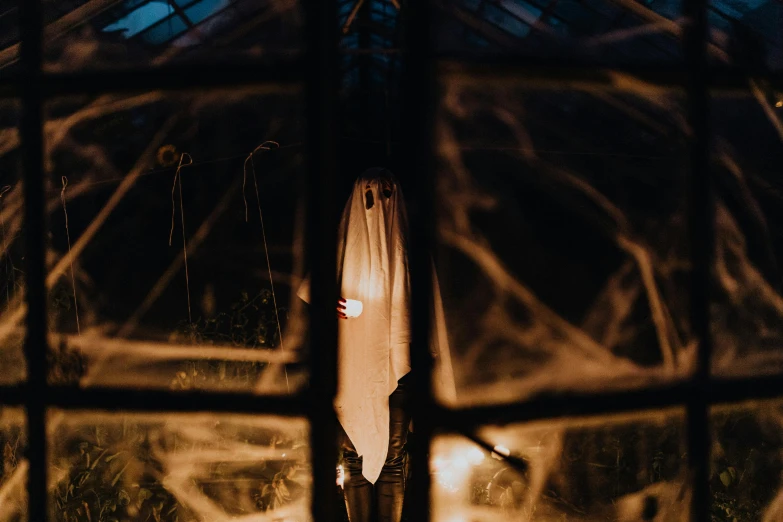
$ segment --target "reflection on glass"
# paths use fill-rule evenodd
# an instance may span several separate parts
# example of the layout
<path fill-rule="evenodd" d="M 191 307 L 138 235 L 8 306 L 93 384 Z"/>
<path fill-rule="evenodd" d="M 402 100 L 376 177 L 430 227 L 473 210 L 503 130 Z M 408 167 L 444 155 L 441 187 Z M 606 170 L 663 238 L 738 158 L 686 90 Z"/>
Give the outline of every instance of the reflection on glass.
<path fill-rule="evenodd" d="M 46 66 L 48 71 L 62 71 L 78 69 L 115 69 L 119 67 L 160 66 L 184 62 L 207 65 L 230 62 L 261 63 L 294 57 L 300 52 L 302 43 L 301 33 L 302 19 L 298 0 L 166 0 L 68 3 L 57 0 L 44 0 Z"/>
<path fill-rule="evenodd" d="M 23 356 L 24 331 L 22 322 L 25 316 L 24 290 L 25 270 L 23 235 L 23 187 L 21 181 L 20 157 L 18 127 L 18 103 L 13 100 L 0 100 L 0 384 L 10 385 L 24 380 L 26 375 L 26 363 Z"/>
<path fill-rule="evenodd" d="M 783 368 L 783 271 L 780 263 L 783 258 L 783 194 L 780 183 L 780 166 L 783 159 L 783 110 L 775 106 L 779 99 L 761 84 L 753 81 L 748 95 L 714 98 L 711 110 L 715 138 L 712 150 L 713 176 L 716 194 L 715 226 L 716 236 L 711 315 L 714 349 L 713 372 L 725 376 L 743 376 L 779 373 Z"/>
<path fill-rule="evenodd" d="M 627 92 L 543 91 L 477 81 L 454 75 L 446 85 L 438 123 L 438 273 L 442 289 L 459 403 L 516 401 L 544 390 L 601 390 L 634 387 L 681 378 L 691 372 L 695 341 L 688 322 L 689 260 L 686 215 L 687 172 L 683 145 L 684 125 L 678 96 L 638 84 Z"/>
<path fill-rule="evenodd" d="M 449 2 L 438 2 L 439 50 L 445 54 L 458 56 L 475 55 L 485 56 L 522 55 L 538 58 L 556 58 L 577 59 L 603 63 L 656 63 L 682 61 L 680 44 L 682 9 L 682 0 L 625 0 L 621 1 L 595 0 L 588 2 L 573 0 L 548 1 L 542 0 L 500 0 L 492 2 L 473 0 L 457 0 Z"/>
<path fill-rule="evenodd" d="M 783 37 L 780 28 L 783 24 L 783 4 L 775 0 L 710 0 L 708 8 L 708 20 L 710 27 L 710 57 L 718 64 L 739 66 L 757 71 L 761 68 L 768 67 L 775 70 L 783 70 Z"/>
<path fill-rule="evenodd" d="M 0 407 L 0 448 L 2 448 L 2 466 L 0 470 L 0 520 L 7 521 L 22 521 L 27 520 L 27 474 L 28 464 L 24 456 L 26 444 L 25 416 L 23 409 Z"/>
<path fill-rule="evenodd" d="M 433 517 L 435 522 L 534 521 L 564 520 L 593 521 L 684 521 L 688 518 L 690 489 L 686 479 L 687 469 L 682 412 L 671 411 L 645 415 L 631 415 L 583 420 L 554 421 L 480 429 L 477 437 L 496 450 L 490 453 L 462 436 L 444 435 L 435 438 L 431 457 Z"/>
<path fill-rule="evenodd" d="M 52 411 L 49 416 L 49 468 L 54 489 L 49 505 L 55 520 L 157 520 L 166 521 L 226 520 L 236 517 L 265 516 L 272 520 L 307 520 L 309 516 L 311 481 L 307 423 L 303 420 L 263 416 L 159 414 L 116 414 Z"/>
<path fill-rule="evenodd" d="M 712 439 L 712 462 L 710 486 L 713 500 L 711 511 L 712 520 L 757 520 L 765 522 L 780 520 L 783 515 L 783 482 L 780 477 L 783 470 L 783 436 L 783 412 L 780 401 L 765 401 L 739 405 L 724 405 L 713 408 L 711 419 Z"/>
<path fill-rule="evenodd" d="M 302 277 L 303 240 L 301 103 L 297 89 L 286 91 L 249 89 L 211 92 L 150 93 L 52 100 L 47 107 L 47 191 L 50 229 L 48 286 L 50 294 L 49 316 L 53 353 L 50 378 L 57 383 L 82 385 L 292 393 L 301 387 L 306 377 L 301 360 L 305 321 L 304 304 L 292 294 Z"/>
<path fill-rule="evenodd" d="M 0 6 L 0 78 L 7 78 L 18 74 L 20 70 L 20 37 L 19 14 L 17 0 L 9 2 L 3 2 Z"/>

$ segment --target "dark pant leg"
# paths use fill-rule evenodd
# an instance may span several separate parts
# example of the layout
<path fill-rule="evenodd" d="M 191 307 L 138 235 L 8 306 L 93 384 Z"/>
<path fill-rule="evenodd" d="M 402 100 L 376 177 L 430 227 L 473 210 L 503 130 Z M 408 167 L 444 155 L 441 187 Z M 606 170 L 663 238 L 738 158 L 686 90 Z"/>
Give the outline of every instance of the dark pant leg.
<path fill-rule="evenodd" d="M 350 522 L 371 522 L 372 510 L 373 486 L 362 474 L 362 457 L 358 456 L 355 447 L 343 430 L 342 439 L 344 478 L 344 484 L 343 489 L 347 512 Z"/>
<path fill-rule="evenodd" d="M 407 439 L 410 420 L 407 401 L 408 397 L 407 386 L 407 378 L 403 377 L 399 382 L 397 388 L 390 397 L 390 433 L 389 446 L 386 461 L 375 487 L 378 509 L 379 522 L 401 522 L 405 485 L 405 446 Z"/>
<path fill-rule="evenodd" d="M 342 436 L 343 440 L 344 496 L 347 511 L 350 522 L 371 522 L 372 510 L 373 486 L 362 474 L 362 457 L 358 456 L 354 446 L 349 437 L 343 431 Z"/>

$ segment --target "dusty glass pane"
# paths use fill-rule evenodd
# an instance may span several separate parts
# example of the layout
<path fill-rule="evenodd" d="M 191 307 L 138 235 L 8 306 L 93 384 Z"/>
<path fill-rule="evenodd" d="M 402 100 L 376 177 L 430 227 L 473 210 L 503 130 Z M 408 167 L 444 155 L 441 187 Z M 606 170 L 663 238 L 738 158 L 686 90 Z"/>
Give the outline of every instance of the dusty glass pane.
<path fill-rule="evenodd" d="M 681 32 L 682 0 L 655 0 L 651 1 L 631 0 L 616 1 L 604 0 L 501 0 L 494 2 L 475 0 L 457 0 L 449 2 L 438 2 L 438 50 L 445 55 L 494 57 L 518 55 L 544 59 L 561 59 L 614 64 L 663 63 L 677 62 L 683 60 L 679 42 Z"/>
<path fill-rule="evenodd" d="M 54 490 L 49 504 L 53 520 L 158 520 L 162 522 L 216 520 L 264 516 L 263 520 L 308 520 L 310 507 L 311 481 L 307 423 L 303 419 L 236 415 L 136 414 L 52 411 L 49 415 L 49 471 Z"/>
<path fill-rule="evenodd" d="M 23 356 L 25 305 L 24 298 L 25 264 L 24 258 L 23 191 L 21 168 L 18 103 L 13 100 L 0 100 L 0 384 L 14 384 L 26 379 L 26 363 Z"/>
<path fill-rule="evenodd" d="M 545 390 L 599 390 L 627 388 L 680 379 L 689 373 L 695 341 L 688 322 L 688 248 L 685 193 L 687 184 L 681 99 L 674 93 L 649 90 L 642 84 L 625 92 L 596 90 L 542 91 L 511 82 L 495 83 L 455 76 L 445 85 L 438 125 L 438 238 L 437 265 L 459 404 L 516 401 Z"/>
<path fill-rule="evenodd" d="M 5 78 L 19 74 L 20 29 L 19 23 L 18 0 L 2 0 L 0 3 L 0 78 Z"/>
<path fill-rule="evenodd" d="M 58 99 L 47 105 L 47 187 L 50 233 L 49 243 L 50 339 L 55 350 L 50 377 L 57 382 L 96 386 L 237 390 L 274 394 L 296 392 L 305 382 L 302 348 L 306 329 L 306 305 L 294 295 L 303 276 L 303 187 L 301 99 L 297 90 L 247 90 L 165 93 Z"/>
<path fill-rule="evenodd" d="M 477 436 L 496 450 L 491 454 L 463 436 L 441 435 L 434 439 L 431 458 L 433 517 L 434 522 L 535 521 L 638 521 L 645 520 L 684 522 L 688 520 L 690 486 L 687 480 L 687 462 L 683 411 L 673 411 L 602 418 L 543 422 L 479 429 Z"/>
<path fill-rule="evenodd" d="M 0 520 L 7 521 L 26 521 L 28 517 L 27 508 L 27 477 L 28 463 L 24 456 L 26 445 L 25 413 L 21 408 L 0 407 L 0 447 L 2 447 L 2 468 L 0 468 Z"/>
<path fill-rule="evenodd" d="M 783 460 L 781 451 L 783 447 L 782 427 L 783 413 L 781 402 L 777 400 L 735 405 L 723 405 L 712 408 L 712 463 L 710 484 L 713 500 L 711 511 L 712 521 L 719 522 L 757 520 L 767 522 L 780 520 L 783 515 L 783 497 L 780 492 L 782 487 Z"/>
<path fill-rule="evenodd" d="M 714 97 L 711 110 L 714 133 L 712 160 L 716 202 L 716 245 L 711 314 L 714 351 L 713 372 L 725 376 L 742 376 L 777 373 L 783 370 L 783 305 L 781 260 L 783 255 L 783 196 L 780 183 L 780 166 L 783 161 L 783 125 L 781 121 L 783 102 L 759 84 L 753 83 L 753 94 Z"/>
<path fill-rule="evenodd" d="M 732 65 L 748 69 L 753 75 L 766 67 L 776 70 L 783 70 L 783 4 L 776 0 L 710 0 L 708 10 L 708 19 L 710 26 L 710 57 L 715 64 Z"/>
<path fill-rule="evenodd" d="M 45 68 L 50 71 L 62 71 L 78 69 L 115 69 L 119 67 L 160 66 L 176 63 L 188 63 L 208 66 L 213 64 L 238 63 L 272 63 L 297 57 L 302 49 L 302 17 L 298 0 L 78 0 L 66 2 L 59 0 L 44 0 Z"/>

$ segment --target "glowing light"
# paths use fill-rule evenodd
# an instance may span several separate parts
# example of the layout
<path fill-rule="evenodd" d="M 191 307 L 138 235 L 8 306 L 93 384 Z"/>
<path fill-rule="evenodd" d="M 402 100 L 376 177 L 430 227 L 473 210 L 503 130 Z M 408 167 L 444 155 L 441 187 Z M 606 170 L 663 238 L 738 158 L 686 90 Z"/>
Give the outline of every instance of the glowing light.
<path fill-rule="evenodd" d="M 469 449 L 466 455 L 468 462 L 472 465 L 477 465 L 481 464 L 484 460 L 485 456 L 484 452 L 478 448 L 472 447 L 474 448 Z"/>
<path fill-rule="evenodd" d="M 775 105 L 775 106 L 779 108 L 783 107 L 783 100 L 778 100 Z"/>
<path fill-rule="evenodd" d="M 351 318 L 355 318 L 360 316 L 363 310 L 363 305 L 361 301 L 350 299 L 346 299 L 345 307 L 346 307 L 344 312 L 347 317 Z"/>
<path fill-rule="evenodd" d="M 449 455 L 440 455 L 433 457 L 432 462 L 433 474 L 441 487 L 446 490 L 453 493 L 459 491 L 460 487 L 464 485 L 473 467 L 480 465 L 485 460 L 485 453 L 475 446 L 467 447 L 453 448 Z"/>
<path fill-rule="evenodd" d="M 507 457 L 510 455 L 510 451 L 507 447 L 500 445 L 494 447 L 494 452 L 500 455 Z"/>
<path fill-rule="evenodd" d="M 337 469 L 337 478 L 336 483 L 339 487 L 344 488 L 344 470 L 342 465 L 339 465 Z"/>

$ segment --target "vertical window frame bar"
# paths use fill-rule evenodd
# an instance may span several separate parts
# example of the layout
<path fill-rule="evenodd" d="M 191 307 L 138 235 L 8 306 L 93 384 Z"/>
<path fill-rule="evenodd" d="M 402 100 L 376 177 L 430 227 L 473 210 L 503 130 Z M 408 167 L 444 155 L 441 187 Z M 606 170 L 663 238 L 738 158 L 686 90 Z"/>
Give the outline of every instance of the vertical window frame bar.
<path fill-rule="evenodd" d="M 338 81 L 338 13 L 336 0 L 303 0 L 306 19 L 307 51 L 307 170 L 307 253 L 311 277 L 310 326 L 310 383 L 308 391 L 313 490 L 311 511 L 315 522 L 332 522 L 337 508 L 335 488 L 338 447 L 338 432 L 334 404 L 337 387 L 337 318 L 335 309 L 338 295 L 336 284 L 337 234 L 335 194 L 336 168 L 336 120 Z"/>
<path fill-rule="evenodd" d="M 712 440 L 710 429 L 710 401 L 712 343 L 709 312 L 711 279 L 714 253 L 714 224 L 713 199 L 709 160 L 709 68 L 707 48 L 708 42 L 708 0 L 683 0 L 683 13 L 685 20 L 682 45 L 686 69 L 686 83 L 687 119 L 689 126 L 688 144 L 690 165 L 689 194 L 689 219 L 691 271 L 691 325 L 698 341 L 697 362 L 691 379 L 692 391 L 686 399 L 687 445 L 692 484 L 691 519 L 695 522 L 709 520 L 711 501 L 709 484 Z"/>
<path fill-rule="evenodd" d="M 436 407 L 433 395 L 432 362 L 429 347 L 430 333 L 433 266 L 431 253 L 435 244 L 435 139 L 434 125 L 437 101 L 436 64 L 434 50 L 434 12 L 431 0 L 409 0 L 403 4 L 404 41 L 402 50 L 405 55 L 403 81 L 404 116 L 408 156 L 405 160 L 412 189 L 409 199 L 410 223 L 409 261 L 411 284 L 411 336 L 410 351 L 413 400 L 410 401 L 414 424 L 415 443 L 409 452 L 412 464 L 411 491 L 409 512 L 413 522 L 430 522 L 431 479 L 429 467 L 429 453 L 436 426 L 434 422 Z"/>

